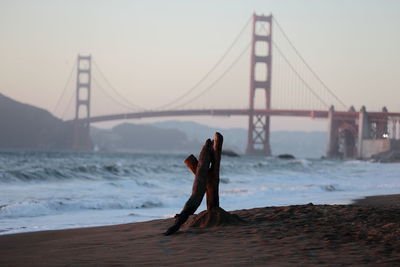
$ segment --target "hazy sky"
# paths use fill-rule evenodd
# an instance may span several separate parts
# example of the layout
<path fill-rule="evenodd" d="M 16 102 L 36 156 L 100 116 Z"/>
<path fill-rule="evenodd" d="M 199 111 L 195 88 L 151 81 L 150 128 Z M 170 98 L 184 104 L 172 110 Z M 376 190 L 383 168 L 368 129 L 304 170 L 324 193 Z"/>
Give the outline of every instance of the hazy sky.
<path fill-rule="evenodd" d="M 47 109 L 58 117 L 71 118 L 73 114 L 73 105 L 65 109 L 75 89 L 75 75 L 71 80 L 59 107 L 55 107 L 76 59 L 78 53 L 92 55 L 96 63 L 109 81 L 129 101 L 150 109 L 158 107 L 176 98 L 194 85 L 219 59 L 254 11 L 258 13 L 273 14 L 302 55 L 330 88 L 348 105 L 353 105 L 358 109 L 365 104 L 369 110 L 380 109 L 384 104 L 391 111 L 400 111 L 400 0 L 297 0 L 293 1 L 243 0 L 203 0 L 199 1 L 177 0 L 138 0 L 124 1 L 78 0 L 74 1 L 40 0 L 34 1 L 0 0 L 0 92 L 17 100 Z M 247 52 L 238 63 L 216 86 L 188 108 L 244 108 L 248 105 L 249 57 Z M 200 92 L 226 69 L 250 40 L 250 30 L 248 26 L 237 44 L 223 63 L 205 83 L 194 91 L 194 95 Z M 300 120 L 273 118 L 272 129 L 325 129 L 325 121 Z M 93 115 L 127 111 L 106 98 L 95 83 L 93 87 Z M 196 118 L 198 122 L 228 127 L 247 127 L 247 118 Z M 118 99 L 95 68 L 92 76 L 110 94 Z"/>

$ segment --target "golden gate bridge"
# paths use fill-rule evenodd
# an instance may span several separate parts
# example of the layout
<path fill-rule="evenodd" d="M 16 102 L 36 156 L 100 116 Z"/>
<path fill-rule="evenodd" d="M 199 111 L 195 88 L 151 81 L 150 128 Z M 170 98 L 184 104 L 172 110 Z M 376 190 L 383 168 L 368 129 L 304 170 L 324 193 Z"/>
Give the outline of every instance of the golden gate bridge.
<path fill-rule="evenodd" d="M 389 112 L 384 106 L 380 112 L 368 112 L 364 106 L 358 112 L 352 106 L 348 107 L 320 78 L 304 59 L 273 16 L 269 16 L 253 14 L 240 31 L 226 51 L 212 67 L 195 85 L 173 100 L 155 109 L 149 110 L 138 105 L 123 97 L 109 81 L 91 56 L 78 55 L 76 66 L 76 84 L 75 93 L 71 97 L 62 117 L 75 98 L 75 118 L 67 121 L 73 124 L 73 150 L 91 150 L 90 133 L 90 127 L 92 123 L 117 120 L 162 117 L 193 116 L 243 116 L 248 117 L 248 136 L 246 154 L 267 156 L 271 155 L 270 140 L 270 116 L 277 116 L 319 118 L 328 119 L 328 134 L 327 157 L 353 157 L 364 158 L 376 153 L 384 151 L 391 147 L 399 146 L 400 118 L 400 113 Z M 250 49 L 250 74 L 249 89 L 249 102 L 247 108 L 183 109 L 213 89 L 232 69 Z M 105 95 L 119 105 L 132 111 L 115 114 L 91 115 L 91 109 L 92 99 L 91 95 L 94 88 L 101 90 Z M 252 24 L 251 33 L 251 40 L 225 70 L 220 75 L 201 91 L 197 90 L 224 61 L 250 24 Z M 298 68 L 283 51 L 273 38 L 275 31 L 279 31 L 288 46 L 306 71 Z M 112 91 L 114 96 L 107 91 L 93 75 L 92 64 Z M 57 110 L 72 77 L 72 71 L 55 109 Z M 262 102 L 261 108 L 256 106 L 256 102 Z M 339 106 L 343 110 L 335 110 L 334 106 Z M 259 96 L 258 92 L 264 92 L 263 96 Z M 296 104 L 288 108 L 288 103 Z"/>

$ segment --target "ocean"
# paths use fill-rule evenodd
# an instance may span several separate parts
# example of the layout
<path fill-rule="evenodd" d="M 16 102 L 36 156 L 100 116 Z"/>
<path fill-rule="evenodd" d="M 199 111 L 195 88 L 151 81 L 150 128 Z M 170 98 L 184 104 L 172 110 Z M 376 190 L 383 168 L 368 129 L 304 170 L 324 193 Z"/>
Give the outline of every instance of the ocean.
<path fill-rule="evenodd" d="M 183 162 L 187 154 L 104 153 L 48 152 L 19 152 L 0 152 L 0 234 L 7 234 L 36 231 L 108 225 L 137 222 L 171 217 L 180 212 L 191 191 L 193 176 L 186 168 Z M 237 158 L 223 156 L 221 164 L 220 205 L 226 210 L 248 209 L 258 207 L 303 204 L 346 204 L 357 198 L 372 195 L 400 193 L 400 163 L 380 163 L 352 160 L 347 161 L 315 159 L 299 159 L 287 160 L 270 157 L 256 157 L 244 156 Z M 204 199 L 198 212 L 205 209 Z"/>

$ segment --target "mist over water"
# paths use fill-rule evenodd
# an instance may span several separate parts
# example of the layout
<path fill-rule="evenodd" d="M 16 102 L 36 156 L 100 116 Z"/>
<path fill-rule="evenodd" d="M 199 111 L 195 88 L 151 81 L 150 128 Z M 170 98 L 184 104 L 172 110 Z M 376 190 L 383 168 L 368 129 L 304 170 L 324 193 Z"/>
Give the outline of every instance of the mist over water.
<path fill-rule="evenodd" d="M 169 217 L 180 212 L 191 191 L 193 176 L 182 163 L 187 154 L 88 153 L 58 152 L 0 152 L 0 235 L 20 232 L 70 228 L 136 222 Z M 220 190 L 221 206 L 227 210 L 244 209 L 257 207 L 313 203 L 318 204 L 339 204 L 350 203 L 352 199 L 369 195 L 398 193 L 400 189 L 400 181 L 396 174 L 400 164 L 384 164 L 360 161 L 343 161 L 312 159 L 285 160 L 273 158 L 244 156 L 239 158 L 222 157 Z M 203 203 L 198 212 L 206 208 Z"/>

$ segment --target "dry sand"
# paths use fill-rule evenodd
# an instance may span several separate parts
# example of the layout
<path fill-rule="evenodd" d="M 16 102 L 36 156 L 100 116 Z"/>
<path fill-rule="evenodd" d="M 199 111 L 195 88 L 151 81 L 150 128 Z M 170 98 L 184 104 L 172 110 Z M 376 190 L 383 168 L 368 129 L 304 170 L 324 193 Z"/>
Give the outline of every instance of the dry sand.
<path fill-rule="evenodd" d="M 172 265 L 184 266 L 195 265 L 209 266 L 224 265 L 243 266 L 247 265 L 278 266 L 311 266 L 315 265 L 338 266 L 400 266 L 400 195 L 373 197 L 362 200 L 353 205 L 305 205 L 282 207 L 270 207 L 236 211 L 232 211 L 247 222 L 240 225 L 231 225 L 200 229 L 185 226 L 173 236 L 165 236 L 161 234 L 173 223 L 173 219 L 160 220 L 138 223 L 101 227 L 67 230 L 37 232 L 0 236 L 0 266 L 134 266 L 149 265 L 153 266 Z"/>

